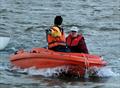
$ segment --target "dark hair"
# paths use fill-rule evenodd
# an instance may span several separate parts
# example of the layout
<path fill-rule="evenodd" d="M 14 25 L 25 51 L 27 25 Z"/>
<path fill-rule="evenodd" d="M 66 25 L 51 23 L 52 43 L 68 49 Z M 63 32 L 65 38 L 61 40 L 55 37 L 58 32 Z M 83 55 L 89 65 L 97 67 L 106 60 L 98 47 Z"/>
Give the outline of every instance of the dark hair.
<path fill-rule="evenodd" d="M 56 16 L 54 20 L 54 24 L 57 25 L 61 25 L 63 20 L 64 19 L 60 16 Z"/>

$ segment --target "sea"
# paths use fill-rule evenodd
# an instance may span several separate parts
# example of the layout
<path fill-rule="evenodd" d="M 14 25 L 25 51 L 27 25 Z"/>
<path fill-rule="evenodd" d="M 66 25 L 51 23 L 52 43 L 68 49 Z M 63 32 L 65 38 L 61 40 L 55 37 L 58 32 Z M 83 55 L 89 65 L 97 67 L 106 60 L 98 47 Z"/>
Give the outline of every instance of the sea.
<path fill-rule="evenodd" d="M 120 0 L 0 0 L 0 32 L 1 36 L 10 36 L 10 40 L 6 48 L 2 50 L 0 50 L 0 88 L 120 88 Z M 107 66 L 103 68 L 101 68 L 98 77 L 78 78 L 72 78 L 66 77 L 68 78 L 54 77 L 50 75 L 54 72 L 54 69 L 41 70 L 37 70 L 33 67 L 34 68 L 22 69 L 13 67 L 11 63 L 9 58 L 11 54 L 12 54 L 16 51 L 22 48 L 28 51 L 35 47 L 45 47 L 47 46 L 45 30 L 50 28 L 53 25 L 55 16 L 56 16 L 59 15 L 63 17 L 63 23 L 62 25 L 67 36 L 70 30 L 70 28 L 74 26 L 79 28 L 79 33 L 82 33 L 85 39 L 86 44 L 88 48 L 90 54 L 98 55 L 103 57 L 103 59 L 107 62 Z"/>

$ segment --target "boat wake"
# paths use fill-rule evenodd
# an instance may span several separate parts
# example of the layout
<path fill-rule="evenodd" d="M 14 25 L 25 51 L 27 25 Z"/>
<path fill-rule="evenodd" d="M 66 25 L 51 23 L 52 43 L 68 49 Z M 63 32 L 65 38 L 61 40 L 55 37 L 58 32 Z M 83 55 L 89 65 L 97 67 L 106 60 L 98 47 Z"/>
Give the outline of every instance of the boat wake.
<path fill-rule="evenodd" d="M 34 68 L 36 67 L 25 68 L 27 69 L 21 69 L 17 67 L 13 66 L 15 67 L 10 68 L 9 71 L 14 72 L 20 73 L 23 74 L 27 74 L 31 76 L 37 76 L 52 77 L 60 77 L 58 76 L 68 77 L 78 77 L 76 78 L 81 77 L 78 72 L 78 75 L 73 75 L 71 76 L 71 74 L 69 74 L 69 66 L 61 66 L 53 68 L 39 69 Z M 86 78 L 91 77 L 103 77 L 101 78 L 108 77 L 113 77 L 120 76 L 120 74 L 118 73 L 113 72 L 111 68 L 107 67 L 100 68 L 94 67 L 95 68 L 91 68 L 87 70 L 87 72 L 84 77 Z"/>
<path fill-rule="evenodd" d="M 89 73 L 90 71 L 90 76 L 104 77 L 111 77 L 120 76 L 120 74 L 115 72 L 113 72 L 113 70 L 111 68 L 107 67 L 102 67 L 104 68 L 96 68 L 90 69 Z"/>
<path fill-rule="evenodd" d="M 35 67 L 32 67 L 24 69 L 18 68 L 20 67 L 13 66 L 13 67 L 9 69 L 9 71 L 14 72 L 15 72 L 23 74 L 27 74 L 31 76 L 40 76 L 38 75 L 46 77 L 53 77 L 51 76 L 57 77 L 61 74 L 63 73 L 67 73 L 68 69 L 68 67 L 67 66 L 63 66 L 52 68 L 36 69 Z M 7 68 L 7 70 L 8 70 L 8 69 Z"/>

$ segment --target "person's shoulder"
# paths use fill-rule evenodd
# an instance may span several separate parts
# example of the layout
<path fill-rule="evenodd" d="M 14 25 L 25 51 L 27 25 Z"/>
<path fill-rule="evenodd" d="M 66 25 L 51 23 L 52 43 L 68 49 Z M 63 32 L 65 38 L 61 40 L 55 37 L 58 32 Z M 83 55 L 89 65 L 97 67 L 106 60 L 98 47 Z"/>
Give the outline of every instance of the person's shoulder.
<path fill-rule="evenodd" d="M 80 33 L 77 35 L 83 37 L 83 35 L 84 34 Z"/>
<path fill-rule="evenodd" d="M 84 37 L 81 32 L 79 35 L 78 33 L 78 38 L 83 39 L 84 39 Z"/>
<path fill-rule="evenodd" d="M 53 25 L 52 27 L 51 25 L 51 29 L 60 29 L 58 27 Z"/>

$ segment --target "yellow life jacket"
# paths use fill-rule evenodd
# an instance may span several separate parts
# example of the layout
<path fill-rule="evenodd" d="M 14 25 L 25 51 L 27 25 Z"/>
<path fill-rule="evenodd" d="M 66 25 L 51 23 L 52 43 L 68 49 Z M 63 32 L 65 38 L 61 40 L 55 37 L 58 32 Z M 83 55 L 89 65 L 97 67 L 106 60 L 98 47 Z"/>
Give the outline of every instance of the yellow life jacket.
<path fill-rule="evenodd" d="M 51 48 L 59 45 L 66 46 L 65 39 L 65 35 L 62 28 L 55 26 L 54 26 L 50 29 L 50 33 L 48 34 L 47 35 L 48 48 Z"/>

